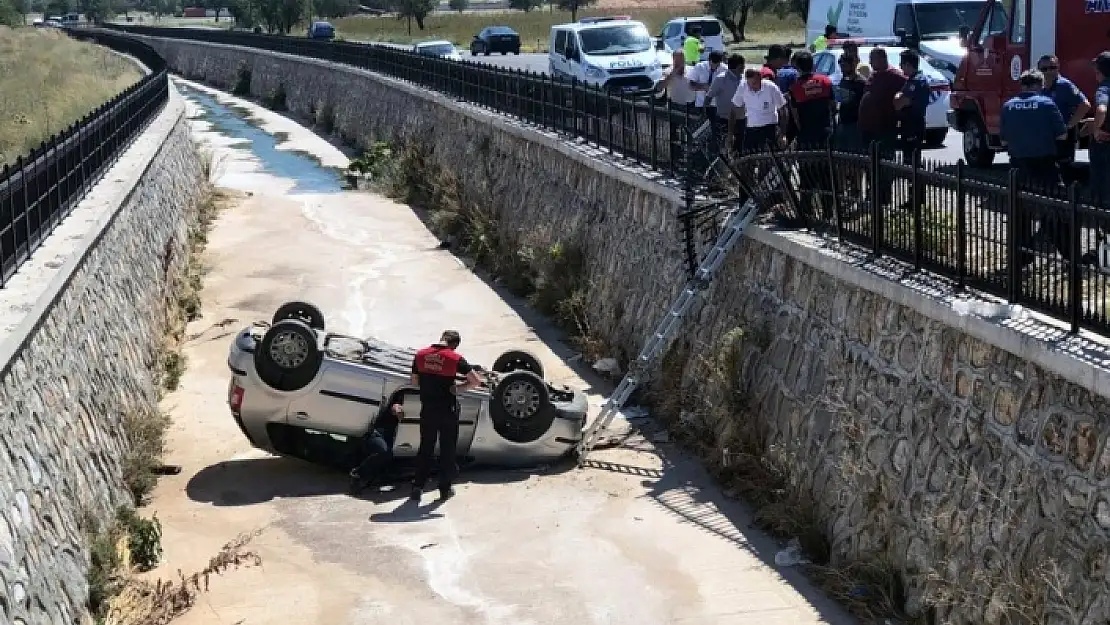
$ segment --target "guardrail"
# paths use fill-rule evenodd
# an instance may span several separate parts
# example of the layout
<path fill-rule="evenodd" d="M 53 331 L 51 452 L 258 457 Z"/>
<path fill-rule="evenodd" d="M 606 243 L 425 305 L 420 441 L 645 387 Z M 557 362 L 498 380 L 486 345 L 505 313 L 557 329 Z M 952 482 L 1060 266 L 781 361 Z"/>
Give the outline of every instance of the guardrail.
<path fill-rule="evenodd" d="M 770 203 L 790 224 L 826 232 L 875 256 L 891 256 L 912 264 L 915 270 L 932 272 L 951 278 L 957 287 L 978 289 L 1068 321 L 1073 332 L 1083 327 L 1110 336 L 1110 215 L 1073 186 L 1068 190 L 1031 188 L 1013 173 L 999 178 L 972 174 L 964 164 L 903 163 L 873 147 L 860 154 L 821 149 L 744 155 L 731 159 L 744 176 L 766 175 L 777 167 L 786 182 Z M 693 268 L 715 238 L 723 210 L 744 195 L 734 182 L 708 171 L 716 150 L 702 151 L 711 134 L 690 132 L 704 120 L 691 110 L 523 71 L 424 56 L 390 46 L 309 40 L 303 38 L 208 30 L 112 25 L 113 29 L 136 34 L 249 47 L 342 63 L 402 79 L 517 118 L 531 125 L 577 137 L 659 171 L 682 183 L 688 200 L 681 215 L 687 261 Z M 728 186 L 724 199 L 712 197 L 713 189 Z M 913 203 L 906 193 L 913 185 L 921 190 Z"/>
<path fill-rule="evenodd" d="M 0 287 L 4 286 L 17 270 L 43 242 L 141 131 L 158 113 L 168 97 L 168 79 L 164 60 L 150 47 L 136 39 L 116 34 L 83 32 L 79 29 L 67 29 L 67 34 L 77 39 L 89 39 L 136 58 L 147 66 L 151 73 L 97 109 L 42 143 L 28 155 L 19 157 L 13 165 L 5 165 L 0 172 Z"/>

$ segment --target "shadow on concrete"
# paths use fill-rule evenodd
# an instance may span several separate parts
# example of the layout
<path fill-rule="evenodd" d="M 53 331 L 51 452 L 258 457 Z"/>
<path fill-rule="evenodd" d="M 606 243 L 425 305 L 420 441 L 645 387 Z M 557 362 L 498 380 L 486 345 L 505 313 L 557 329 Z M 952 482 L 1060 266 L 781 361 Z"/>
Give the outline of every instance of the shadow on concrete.
<path fill-rule="evenodd" d="M 350 477 L 344 472 L 288 457 L 271 456 L 267 457 L 224 461 L 201 469 L 188 481 L 185 494 L 193 501 L 221 507 L 233 507 L 254 505 L 277 499 L 306 498 L 349 493 Z M 560 473 L 573 467 L 569 462 L 556 465 L 520 468 L 463 467 L 456 480 L 457 484 L 509 483 L 527 480 L 534 475 L 547 475 Z M 413 470 L 411 462 L 402 461 L 389 469 L 378 483 L 389 490 L 372 487 L 355 496 L 381 503 L 408 496 Z M 436 476 L 434 470 L 429 484 L 434 488 Z M 433 492 L 430 497 L 438 496 Z"/>
<path fill-rule="evenodd" d="M 435 511 L 445 502 L 437 499 L 427 504 L 411 500 L 406 498 L 402 503 L 389 512 L 375 513 L 369 516 L 369 521 L 376 523 L 404 523 L 417 522 L 444 517 L 444 515 Z"/>
<path fill-rule="evenodd" d="M 640 483 L 645 490 L 642 496 L 648 498 L 681 523 L 691 525 L 718 538 L 730 547 L 742 549 L 758 557 L 774 573 L 796 590 L 822 618 L 822 622 L 832 625 L 854 625 L 859 622 L 841 606 L 823 593 L 806 576 L 802 568 L 779 567 L 775 563 L 775 555 L 783 547 L 755 526 L 753 510 L 744 502 L 727 496 L 697 458 L 673 443 L 650 443 L 652 436 L 663 430 L 659 425 L 649 421 L 642 424 L 633 424 L 633 434 L 618 448 L 653 455 L 662 465 L 660 469 L 638 466 L 633 462 L 613 462 L 593 457 L 586 460 L 583 467 L 587 470 L 601 470 L 642 478 Z"/>

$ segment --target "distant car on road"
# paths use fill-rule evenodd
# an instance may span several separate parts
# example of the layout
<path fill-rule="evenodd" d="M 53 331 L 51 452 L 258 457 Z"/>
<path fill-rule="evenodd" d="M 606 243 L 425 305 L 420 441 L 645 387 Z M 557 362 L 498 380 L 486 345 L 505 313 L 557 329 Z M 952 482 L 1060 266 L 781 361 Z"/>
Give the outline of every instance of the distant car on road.
<path fill-rule="evenodd" d="M 397 427 L 393 450 L 397 461 L 414 459 L 420 440 L 420 395 L 409 379 L 415 351 L 374 338 L 359 338 L 325 331 L 325 321 L 319 309 L 305 302 L 290 302 L 279 307 L 269 324 L 261 320 L 241 330 L 232 342 L 227 362 L 231 375 L 227 399 L 232 416 L 247 439 L 255 448 L 316 463 L 350 469 L 360 461 L 360 440 L 386 408 L 401 403 L 405 413 Z M 544 381 L 543 363 L 527 351 L 511 350 L 500 355 L 489 370 L 478 369 L 483 385 L 460 395 L 459 464 L 527 466 L 552 462 L 575 452 L 589 406 L 583 392 Z"/>
<path fill-rule="evenodd" d="M 920 67 L 930 86 L 930 102 L 926 110 L 926 145 L 937 146 L 943 145 L 949 130 L 947 114 L 950 107 L 951 83 L 940 70 L 927 63 L 921 63 Z M 873 47 L 883 47 L 892 63 L 896 64 L 900 53 L 907 48 L 902 47 L 881 45 L 877 43 L 867 44 L 877 40 L 859 39 L 832 40 L 827 49 L 814 55 L 815 72 L 829 76 L 835 86 L 843 76 L 838 62 L 844 51 L 842 46 L 845 42 L 852 41 L 859 43 L 859 56 L 865 64 Z"/>
<path fill-rule="evenodd" d="M 307 31 L 307 36 L 310 39 L 325 40 L 332 40 L 335 36 L 335 27 L 326 21 L 316 21 L 311 24 Z"/>
<path fill-rule="evenodd" d="M 453 43 L 443 40 L 437 40 L 418 43 L 413 46 L 413 52 L 421 55 L 437 57 L 459 61 L 463 60 L 460 53 Z"/>
<path fill-rule="evenodd" d="M 470 51 L 472 55 L 483 54 L 487 56 L 494 52 L 499 52 L 503 55 L 510 53 L 519 55 L 521 50 L 521 40 L 519 34 L 514 30 L 506 26 L 490 26 L 483 29 L 475 36 L 470 45 Z"/>

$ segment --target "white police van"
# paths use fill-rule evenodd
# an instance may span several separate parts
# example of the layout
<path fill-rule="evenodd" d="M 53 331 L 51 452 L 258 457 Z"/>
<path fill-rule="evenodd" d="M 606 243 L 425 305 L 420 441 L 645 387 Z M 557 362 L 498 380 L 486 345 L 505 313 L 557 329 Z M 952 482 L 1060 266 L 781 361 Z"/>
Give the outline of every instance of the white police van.
<path fill-rule="evenodd" d="M 549 44 L 549 70 L 553 77 L 563 80 L 575 79 L 589 85 L 596 85 L 608 90 L 630 93 L 641 93 L 653 90 L 662 77 L 664 67 L 657 55 L 657 43 L 643 23 L 622 17 L 584 18 L 575 23 L 552 26 Z"/>

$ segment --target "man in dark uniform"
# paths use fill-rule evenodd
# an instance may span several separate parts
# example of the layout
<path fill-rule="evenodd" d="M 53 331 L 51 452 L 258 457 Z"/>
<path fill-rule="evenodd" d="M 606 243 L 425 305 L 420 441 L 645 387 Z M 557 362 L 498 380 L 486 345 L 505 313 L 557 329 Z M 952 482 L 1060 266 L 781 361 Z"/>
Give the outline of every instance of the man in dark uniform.
<path fill-rule="evenodd" d="M 1070 172 L 1075 159 L 1077 143 L 1077 128 L 1091 108 L 1088 99 L 1074 83 L 1060 74 L 1060 65 L 1057 56 L 1048 54 L 1041 57 L 1036 68 L 1044 75 L 1044 86 L 1042 94 L 1051 98 L 1059 109 L 1068 130 L 1066 138 L 1057 143 L 1057 155 L 1062 175 Z"/>
<path fill-rule="evenodd" d="M 926 111 L 929 104 L 931 90 L 925 75 L 920 69 L 920 56 L 916 51 L 907 49 L 900 52 L 900 68 L 906 77 L 906 81 L 894 100 L 894 108 L 899 114 L 899 142 L 904 164 L 911 166 L 919 162 L 926 129 Z M 922 206 L 925 200 L 924 185 L 919 185 L 911 190 L 911 198 L 904 208 L 913 209 Z"/>
<path fill-rule="evenodd" d="M 432 459 L 438 438 L 439 446 L 439 487 L 441 498 L 445 500 L 454 495 L 452 484 L 456 467 L 456 448 L 459 430 L 459 419 L 460 407 L 456 396 L 479 386 L 482 380 L 471 365 L 455 351 L 461 342 L 459 332 L 452 330 L 445 330 L 439 342 L 418 351 L 414 358 L 411 374 L 413 384 L 418 386 L 421 400 L 420 425 L 420 444 L 417 456 L 417 467 L 410 498 L 416 500 L 420 498 L 430 472 Z M 465 375 L 465 382 L 456 383 L 457 375 Z"/>
<path fill-rule="evenodd" d="M 1059 109 L 1051 98 L 1043 94 L 1044 78 L 1040 71 L 1030 70 L 1022 73 L 1019 79 L 1021 93 L 1003 104 L 1000 114 L 1000 133 L 1012 166 L 1018 170 L 1023 181 L 1032 182 L 1036 191 L 1053 190 L 1061 184 L 1057 158 L 1057 141 L 1067 136 L 1067 130 Z M 1023 268 L 1033 263 L 1032 243 L 1033 219 L 1018 219 L 1019 263 Z M 1070 251 L 1068 231 L 1048 220 L 1042 233 L 1050 236 L 1062 257 L 1068 258 Z"/>
<path fill-rule="evenodd" d="M 1110 52 L 1103 51 L 1093 61 L 1098 85 L 1095 92 L 1093 121 L 1090 126 L 1091 140 L 1089 147 L 1090 175 L 1090 182 L 1096 205 L 1105 208 L 1110 208 L 1110 115 L 1107 110 L 1110 106 Z"/>

